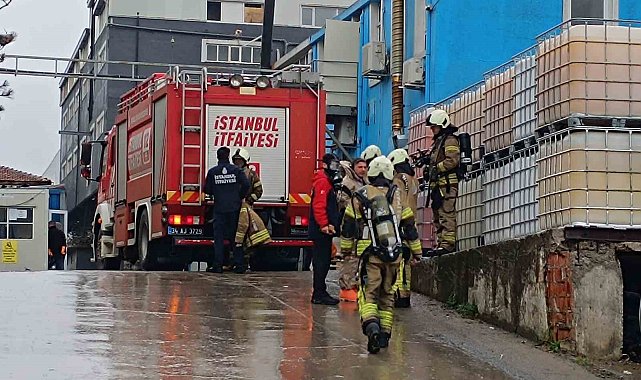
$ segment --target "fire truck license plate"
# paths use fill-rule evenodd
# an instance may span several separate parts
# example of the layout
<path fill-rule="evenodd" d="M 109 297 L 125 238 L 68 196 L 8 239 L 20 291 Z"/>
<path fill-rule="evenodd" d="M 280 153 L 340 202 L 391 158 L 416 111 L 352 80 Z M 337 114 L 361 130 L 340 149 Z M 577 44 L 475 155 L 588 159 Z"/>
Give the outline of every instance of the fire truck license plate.
<path fill-rule="evenodd" d="M 198 235 L 203 235 L 203 229 L 201 228 L 182 227 L 178 228 L 172 227 L 168 227 L 168 234 L 171 235 L 189 235 L 193 236 L 195 235 L 200 236 Z"/>

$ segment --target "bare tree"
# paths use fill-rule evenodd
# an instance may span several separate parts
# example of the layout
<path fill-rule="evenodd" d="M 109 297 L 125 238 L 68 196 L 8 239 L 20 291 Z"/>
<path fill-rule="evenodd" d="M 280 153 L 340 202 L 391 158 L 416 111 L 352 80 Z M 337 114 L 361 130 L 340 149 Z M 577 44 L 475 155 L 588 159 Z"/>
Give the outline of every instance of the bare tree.
<path fill-rule="evenodd" d="M 14 32 L 6 32 L 4 33 L 0 33 L 0 50 L 3 50 L 6 46 L 15 41 L 18 35 Z M 10 86 L 9 82 L 6 80 L 0 84 L 0 97 L 13 98 L 14 90 Z M 0 0 L 0 10 L 4 9 L 11 4 L 13 0 Z M 4 61 L 5 57 L 5 53 L 0 53 L 0 63 Z M 0 111 L 4 111 L 5 107 L 0 104 Z"/>
<path fill-rule="evenodd" d="M 10 5 L 12 1 L 13 0 L 0 0 L 0 10 Z"/>

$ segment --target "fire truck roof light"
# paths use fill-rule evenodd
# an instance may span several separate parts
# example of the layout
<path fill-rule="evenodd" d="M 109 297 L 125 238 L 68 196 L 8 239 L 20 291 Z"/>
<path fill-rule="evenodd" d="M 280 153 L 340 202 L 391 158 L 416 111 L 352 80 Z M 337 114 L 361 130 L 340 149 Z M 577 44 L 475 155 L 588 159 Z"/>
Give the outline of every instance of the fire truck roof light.
<path fill-rule="evenodd" d="M 230 78 L 229 83 L 230 81 L 230 86 L 234 88 L 238 88 L 242 86 L 244 83 L 244 79 L 242 75 L 236 74 L 231 77 Z"/>
<path fill-rule="evenodd" d="M 271 86 L 271 82 L 269 78 L 265 76 L 259 76 L 256 80 L 256 87 L 260 89 L 265 89 Z"/>

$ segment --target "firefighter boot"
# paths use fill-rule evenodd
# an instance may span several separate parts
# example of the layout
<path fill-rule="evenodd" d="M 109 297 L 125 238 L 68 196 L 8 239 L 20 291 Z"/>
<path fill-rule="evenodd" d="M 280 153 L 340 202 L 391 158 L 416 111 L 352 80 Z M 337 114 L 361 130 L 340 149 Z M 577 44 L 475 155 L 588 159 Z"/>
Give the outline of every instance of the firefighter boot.
<path fill-rule="evenodd" d="M 380 345 L 380 340 L 381 334 L 380 327 L 378 322 L 373 321 L 368 323 L 365 327 L 365 333 L 368 338 L 368 343 L 367 348 L 369 353 L 373 354 L 377 354 L 380 350 L 381 346 Z"/>
<path fill-rule="evenodd" d="M 394 307 L 397 308 L 410 308 L 411 306 L 410 297 L 403 297 L 397 296 L 396 298 L 395 296 Z"/>
<path fill-rule="evenodd" d="M 341 301 L 348 302 L 357 302 L 358 297 L 356 289 L 341 289 L 339 294 L 339 298 Z"/>
<path fill-rule="evenodd" d="M 242 274 L 246 273 L 247 270 L 244 262 L 245 256 L 244 258 L 244 253 L 242 245 L 238 246 L 239 245 L 235 246 L 233 251 L 234 263 L 234 270 L 233 268 L 234 273 L 238 274 Z"/>
<path fill-rule="evenodd" d="M 389 346 L 389 342 L 391 337 L 390 333 L 384 332 L 383 331 L 380 335 L 379 340 L 379 344 L 380 348 L 386 348 Z"/>

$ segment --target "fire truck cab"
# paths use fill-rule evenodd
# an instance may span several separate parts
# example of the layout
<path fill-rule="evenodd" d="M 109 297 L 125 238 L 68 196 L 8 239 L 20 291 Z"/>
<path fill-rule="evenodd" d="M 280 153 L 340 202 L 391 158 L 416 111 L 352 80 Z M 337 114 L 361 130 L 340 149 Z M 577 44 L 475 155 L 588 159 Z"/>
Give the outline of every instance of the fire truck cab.
<path fill-rule="evenodd" d="M 183 269 L 193 262 L 207 261 L 207 257 L 213 254 L 213 234 L 211 206 L 216 200 L 209 200 L 203 192 L 207 170 L 216 165 L 216 151 L 221 146 L 246 148 L 251 156 L 249 165 L 260 175 L 265 195 L 253 206 L 269 228 L 273 242 L 254 253 L 255 260 L 265 262 L 277 254 L 293 258 L 300 267 L 309 266 L 303 251 L 312 245 L 307 236 L 313 174 L 324 151 L 325 135 L 325 96 L 315 76 L 301 70 L 267 76 L 251 75 L 212 74 L 206 71 L 182 71 L 177 68 L 166 74 L 155 74 L 122 96 L 114 126 L 101 143 L 100 170 L 95 180 L 99 183 L 95 216 L 92 229 L 94 257 L 99 266 L 108 269 L 120 269 L 123 261 L 140 264 L 147 271 L 165 263 L 176 269 Z M 81 156 L 83 177 L 91 178 L 91 157 L 93 144 L 84 144 Z"/>

